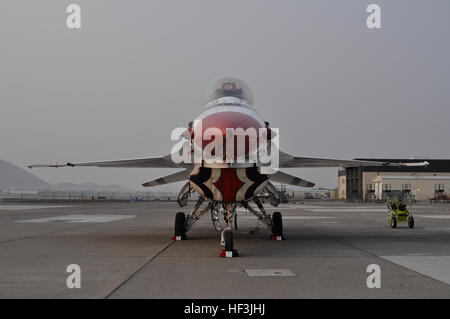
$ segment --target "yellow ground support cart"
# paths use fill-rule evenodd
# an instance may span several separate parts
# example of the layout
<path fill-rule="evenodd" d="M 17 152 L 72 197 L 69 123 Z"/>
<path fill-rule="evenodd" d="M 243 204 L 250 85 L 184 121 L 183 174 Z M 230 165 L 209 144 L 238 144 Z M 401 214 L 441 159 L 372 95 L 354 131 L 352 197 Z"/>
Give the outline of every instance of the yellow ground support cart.
<path fill-rule="evenodd" d="M 400 196 L 392 199 L 387 202 L 387 206 L 389 210 L 388 213 L 388 221 L 391 227 L 396 228 L 398 223 L 402 222 L 406 222 L 409 228 L 414 228 L 414 219 L 412 215 L 412 209 L 411 205 L 407 206 L 408 199 L 404 196 Z"/>

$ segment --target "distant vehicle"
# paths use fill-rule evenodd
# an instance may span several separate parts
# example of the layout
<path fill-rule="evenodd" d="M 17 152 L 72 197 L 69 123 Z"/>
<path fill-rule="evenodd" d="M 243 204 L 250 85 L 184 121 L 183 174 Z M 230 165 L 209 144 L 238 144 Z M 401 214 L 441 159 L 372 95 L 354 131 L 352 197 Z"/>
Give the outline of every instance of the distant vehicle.
<path fill-rule="evenodd" d="M 304 198 L 307 199 L 314 199 L 314 196 L 310 193 L 305 193 Z"/>
<path fill-rule="evenodd" d="M 404 193 L 398 196 L 394 196 L 388 201 L 387 206 L 389 210 L 388 213 L 388 219 L 389 223 L 392 228 L 396 228 L 398 223 L 402 222 L 406 222 L 409 228 L 414 228 L 414 224 L 415 222 L 412 213 L 411 201 L 412 197 L 407 195 L 409 193 Z M 411 206 L 408 208 L 408 204 Z"/>

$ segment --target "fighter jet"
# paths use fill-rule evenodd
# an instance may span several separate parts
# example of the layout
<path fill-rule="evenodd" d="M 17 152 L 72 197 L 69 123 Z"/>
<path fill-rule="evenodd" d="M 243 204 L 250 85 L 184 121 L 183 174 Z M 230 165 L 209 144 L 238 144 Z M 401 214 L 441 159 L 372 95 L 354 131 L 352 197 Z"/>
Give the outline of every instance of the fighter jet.
<path fill-rule="evenodd" d="M 274 240 L 284 240 L 282 217 L 280 211 L 269 215 L 261 202 L 259 195 L 263 194 L 270 199 L 270 204 L 276 207 L 280 202 L 280 195 L 273 182 L 305 187 L 313 187 L 314 183 L 288 174 L 279 170 L 280 168 L 321 167 L 388 166 L 427 166 L 427 162 L 411 163 L 392 163 L 369 161 L 303 157 L 291 155 L 279 150 L 279 130 L 270 127 L 270 123 L 259 115 L 254 105 L 253 95 L 249 87 L 242 81 L 233 77 L 226 77 L 213 82 L 207 90 L 206 102 L 199 115 L 190 122 L 187 128 L 180 131 L 178 143 L 167 156 L 118 160 L 58 164 L 29 164 L 28 168 L 43 167 L 93 167 L 144 168 L 180 168 L 178 172 L 144 183 L 143 187 L 149 187 L 177 182 L 186 181 L 179 194 L 177 200 L 180 207 L 185 207 L 193 192 L 198 193 L 198 199 L 192 210 L 187 214 L 179 211 L 175 217 L 174 240 L 185 240 L 187 232 L 207 213 L 211 213 L 213 228 L 221 234 L 221 256 L 232 257 L 238 254 L 234 248 L 232 226 L 235 221 L 238 207 L 243 207 L 256 216 L 259 221 L 266 226 L 271 233 L 270 238 Z"/>

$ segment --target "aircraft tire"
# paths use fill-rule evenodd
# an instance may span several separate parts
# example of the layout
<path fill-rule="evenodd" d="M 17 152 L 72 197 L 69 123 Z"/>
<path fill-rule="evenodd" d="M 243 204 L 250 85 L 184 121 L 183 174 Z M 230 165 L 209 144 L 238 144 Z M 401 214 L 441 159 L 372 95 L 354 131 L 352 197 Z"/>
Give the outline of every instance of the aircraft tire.
<path fill-rule="evenodd" d="M 185 225 L 186 217 L 184 213 L 183 212 L 179 212 L 176 214 L 175 221 L 175 236 L 181 236 L 184 240 L 186 235 L 186 230 Z"/>
<path fill-rule="evenodd" d="M 233 251 L 234 247 L 233 242 L 233 232 L 228 230 L 224 232 L 225 250 L 226 251 Z"/>
<path fill-rule="evenodd" d="M 272 216 L 272 220 L 273 224 L 272 228 L 272 232 L 274 236 L 283 236 L 283 231 L 282 216 L 280 212 L 274 212 Z"/>
<path fill-rule="evenodd" d="M 408 227 L 412 229 L 413 227 L 414 229 L 414 219 L 411 215 L 408 219 Z"/>

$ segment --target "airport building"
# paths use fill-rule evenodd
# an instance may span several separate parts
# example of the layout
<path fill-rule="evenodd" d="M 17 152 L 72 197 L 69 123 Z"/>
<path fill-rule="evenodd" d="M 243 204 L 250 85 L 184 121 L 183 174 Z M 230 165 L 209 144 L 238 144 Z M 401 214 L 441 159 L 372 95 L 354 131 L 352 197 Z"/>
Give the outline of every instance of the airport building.
<path fill-rule="evenodd" d="M 419 201 L 439 200 L 448 201 L 450 193 L 450 159 L 358 159 L 362 160 L 388 162 L 400 162 L 404 163 L 422 161 L 427 161 L 431 165 L 424 167 L 396 167 L 388 166 L 366 167 L 348 167 L 338 172 L 338 198 L 350 201 L 366 202 L 367 201 L 384 201 L 391 192 L 407 192 L 411 194 L 413 198 Z"/>

